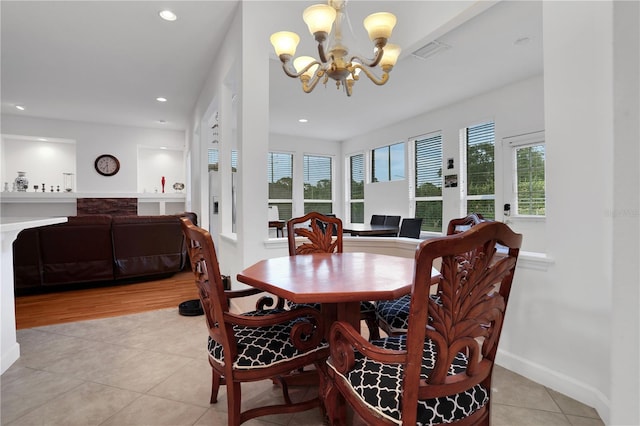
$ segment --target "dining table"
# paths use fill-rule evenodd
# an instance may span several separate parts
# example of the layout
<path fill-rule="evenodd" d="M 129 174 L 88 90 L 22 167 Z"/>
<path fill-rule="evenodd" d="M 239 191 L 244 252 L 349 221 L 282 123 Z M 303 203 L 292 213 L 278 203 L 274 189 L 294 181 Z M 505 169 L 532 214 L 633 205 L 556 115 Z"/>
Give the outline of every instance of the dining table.
<path fill-rule="evenodd" d="M 353 223 L 351 224 L 345 224 L 343 227 L 343 233 L 349 234 L 352 236 L 397 236 L 399 231 L 399 227 L 395 226 L 385 225 L 384 224 L 380 225 L 370 224 Z"/>
<path fill-rule="evenodd" d="M 325 336 L 328 342 L 331 325 L 336 321 L 345 321 L 360 332 L 360 302 L 396 299 L 411 292 L 414 272 L 414 258 L 362 252 L 345 252 L 341 253 L 316 253 L 293 256 L 276 257 L 262 260 L 248 267 L 237 274 L 238 281 L 298 304 L 320 303 Z M 328 377 L 321 377 L 319 383 L 321 396 L 329 398 L 331 386 Z M 432 283 L 437 283 L 440 275 L 438 269 L 432 268 Z M 304 380 L 299 383 L 310 383 Z"/>
<path fill-rule="evenodd" d="M 414 275 L 414 259 L 377 253 L 355 252 L 342 253 L 316 253 L 294 256 L 275 257 L 262 260 L 248 267 L 237 274 L 238 281 L 299 304 L 320 303 L 327 335 L 331 324 L 337 320 L 345 321 L 353 325 L 356 330 L 360 330 L 360 301 L 393 300 L 410 293 Z M 433 267 L 432 276 L 435 283 L 440 275 L 439 271 Z"/>

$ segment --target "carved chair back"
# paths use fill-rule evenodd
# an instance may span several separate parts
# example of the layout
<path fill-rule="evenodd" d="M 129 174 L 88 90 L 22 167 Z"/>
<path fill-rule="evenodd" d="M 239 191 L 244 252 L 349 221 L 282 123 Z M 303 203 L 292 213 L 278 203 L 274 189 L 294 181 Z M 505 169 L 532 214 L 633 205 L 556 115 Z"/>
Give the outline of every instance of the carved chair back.
<path fill-rule="evenodd" d="M 293 256 L 298 254 L 321 253 L 343 253 L 343 227 L 341 219 L 316 212 L 311 212 L 303 216 L 290 219 L 287 224 L 289 255 Z M 304 237 L 304 240 L 297 239 L 297 237 Z"/>
<path fill-rule="evenodd" d="M 465 217 L 452 219 L 448 225 L 447 231 L 447 235 L 450 235 L 458 233 L 463 232 L 478 224 L 486 221 L 482 214 L 476 213 L 471 213 Z"/>
<path fill-rule="evenodd" d="M 392 424 L 380 421 L 380 417 L 391 417 L 405 425 L 458 422 L 466 424 L 488 424 L 492 374 L 495 358 L 522 238 L 502 222 L 484 222 L 476 225 L 466 232 L 424 241 L 419 245 L 415 255 L 415 271 L 410 300 L 408 330 L 405 336 L 392 336 L 373 343 L 384 348 L 373 352 L 365 350 L 366 358 L 375 363 L 359 361 L 352 348 L 360 349 L 358 344 L 344 345 L 349 338 L 341 323 L 332 328 L 330 344 L 331 350 L 331 362 L 341 377 L 337 382 L 340 392 L 368 424 Z M 396 394 L 381 396 L 377 394 L 366 404 L 361 403 L 368 393 L 356 396 L 359 383 L 352 374 L 359 369 L 382 368 L 368 373 L 372 377 L 381 377 L 381 382 L 363 387 L 377 386 L 381 389 L 395 389 Z M 441 277 L 437 297 L 430 297 L 431 269 L 438 261 L 441 265 Z M 399 368 L 395 384 L 385 382 L 390 376 L 379 364 L 388 364 L 392 370 Z M 470 404 L 459 410 L 452 408 L 459 404 Z M 472 412 L 470 418 L 464 419 L 464 412 Z"/>

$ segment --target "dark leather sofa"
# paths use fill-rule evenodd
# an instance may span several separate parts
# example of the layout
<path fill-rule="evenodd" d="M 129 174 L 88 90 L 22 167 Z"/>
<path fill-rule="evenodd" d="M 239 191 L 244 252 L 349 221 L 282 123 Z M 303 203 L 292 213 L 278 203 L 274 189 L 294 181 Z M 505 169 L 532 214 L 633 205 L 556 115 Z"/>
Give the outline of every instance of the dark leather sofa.
<path fill-rule="evenodd" d="M 21 231 L 13 244 L 15 291 L 17 295 L 61 289 L 62 285 L 80 289 L 83 284 L 105 282 L 116 284 L 120 282 L 138 281 L 153 277 L 169 276 L 184 269 L 188 262 L 186 246 L 179 218 L 184 215 L 197 224 L 197 216 L 190 212 L 177 215 L 147 216 L 123 216 L 101 215 L 71 216 L 66 223 L 44 226 Z"/>

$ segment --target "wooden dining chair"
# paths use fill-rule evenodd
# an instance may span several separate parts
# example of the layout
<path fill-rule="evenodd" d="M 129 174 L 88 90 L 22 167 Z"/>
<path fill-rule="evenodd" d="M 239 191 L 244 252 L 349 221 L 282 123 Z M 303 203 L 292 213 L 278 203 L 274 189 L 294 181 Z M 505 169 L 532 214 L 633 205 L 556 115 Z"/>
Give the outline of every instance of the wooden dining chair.
<path fill-rule="evenodd" d="M 409 308 L 411 295 L 406 295 L 398 299 L 378 301 L 375 305 L 379 327 L 389 335 L 399 335 L 404 334 L 408 331 Z M 465 231 L 476 225 L 485 221 L 484 217 L 480 214 L 476 213 L 471 213 L 465 217 L 452 219 L 448 224 L 447 235 L 451 235 Z M 436 294 L 431 294 L 430 298 L 437 302 L 440 297 Z"/>
<path fill-rule="evenodd" d="M 292 256 L 314 253 L 343 253 L 343 227 L 341 219 L 333 216 L 324 215 L 317 212 L 311 212 L 303 216 L 290 219 L 287 223 L 289 255 Z M 379 337 L 379 328 L 374 304 L 368 301 L 362 301 L 360 305 L 361 309 L 361 317 L 365 322 L 369 331 L 370 338 L 374 339 Z M 310 306 L 320 310 L 320 304 L 309 305 Z M 333 229 L 335 232 L 327 232 L 326 229 Z M 295 305 L 289 304 L 290 307 Z"/>
<path fill-rule="evenodd" d="M 447 229 L 447 235 L 451 235 L 457 233 L 463 232 L 480 223 L 486 221 L 482 214 L 478 213 L 471 213 L 466 216 L 461 218 L 456 218 L 449 221 Z"/>
<path fill-rule="evenodd" d="M 489 424 L 492 372 L 522 238 L 501 222 L 479 223 L 466 232 L 423 241 L 416 250 L 414 280 L 412 285 L 408 332 L 404 335 L 388 337 L 369 342 L 365 340 L 347 322 L 335 322 L 330 332 L 330 357 L 327 362 L 331 388 L 326 393 L 325 404 L 332 425 L 344 425 L 344 401 L 348 403 L 367 425 Z M 431 270 L 437 261 L 441 261 L 440 298 L 437 302 L 429 298 Z M 505 248 L 505 252 L 495 250 L 498 244 Z"/>
<path fill-rule="evenodd" d="M 224 290 L 213 241 L 209 232 L 192 224 L 187 218 L 182 218 L 182 228 L 188 244 L 189 255 L 209 331 L 208 344 L 208 357 L 212 370 L 212 386 L 210 403 L 216 403 L 220 385 L 226 385 L 228 425 L 235 426 L 256 417 L 265 415 L 298 412 L 321 406 L 321 401 L 318 396 L 295 403 L 289 398 L 286 380 L 281 380 L 284 399 L 282 404 L 260 406 L 242 411 L 242 383 L 269 379 L 276 380 L 309 365 L 313 365 L 321 371 L 325 371 L 328 348 L 323 335 L 321 316 L 317 310 L 302 307 L 293 311 L 263 310 L 237 314 L 229 311 L 229 300 L 236 297 L 242 297 L 260 293 L 257 289 L 234 291 Z"/>

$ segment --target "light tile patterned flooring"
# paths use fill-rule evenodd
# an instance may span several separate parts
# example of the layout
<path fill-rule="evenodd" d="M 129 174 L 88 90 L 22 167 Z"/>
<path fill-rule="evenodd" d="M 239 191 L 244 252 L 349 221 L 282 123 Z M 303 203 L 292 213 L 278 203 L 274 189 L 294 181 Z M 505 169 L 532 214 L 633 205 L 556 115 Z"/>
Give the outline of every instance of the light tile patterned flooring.
<path fill-rule="evenodd" d="M 226 392 L 222 387 L 217 404 L 209 405 L 211 371 L 206 356 L 206 329 L 203 317 L 182 317 L 173 308 L 140 314 L 19 330 L 18 339 L 21 346 L 21 358 L 1 376 L 1 424 L 8 426 L 31 425 L 100 426 L 226 425 Z M 493 426 L 560 425 L 592 426 L 603 425 L 595 410 L 498 366 L 494 373 L 492 420 Z M 325 424 L 318 408 L 303 413 L 262 417 L 245 423 L 250 426 L 288 425 L 313 426 Z M 281 400 L 281 393 L 269 380 L 243 387 L 243 408 Z M 296 388 L 294 392 L 305 393 L 314 391 L 308 388 Z"/>

